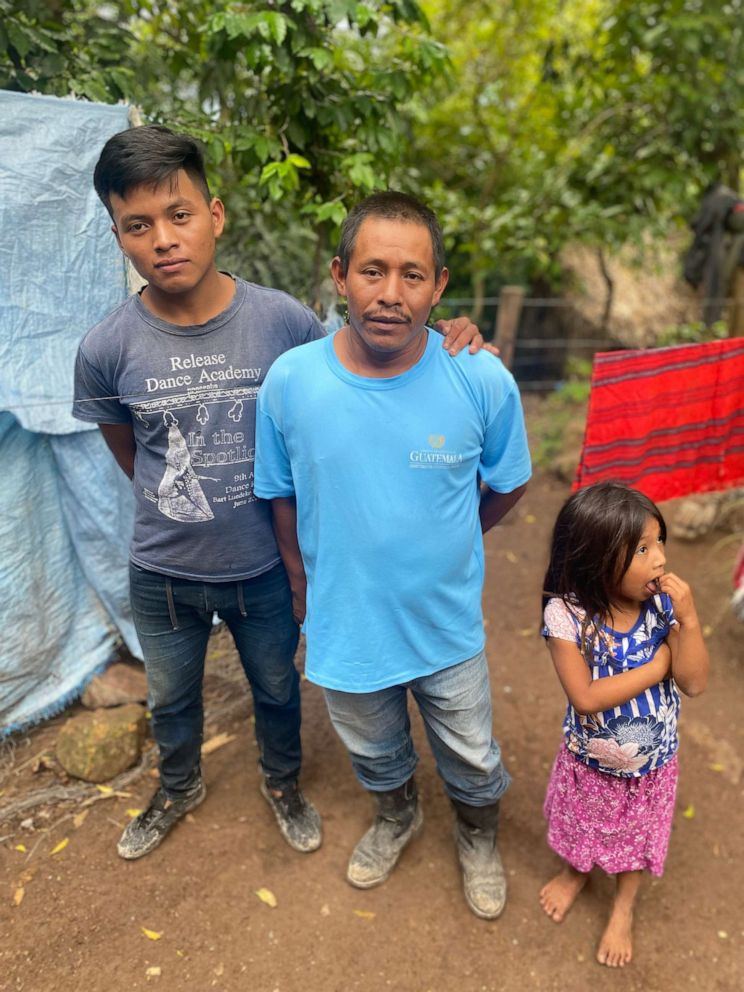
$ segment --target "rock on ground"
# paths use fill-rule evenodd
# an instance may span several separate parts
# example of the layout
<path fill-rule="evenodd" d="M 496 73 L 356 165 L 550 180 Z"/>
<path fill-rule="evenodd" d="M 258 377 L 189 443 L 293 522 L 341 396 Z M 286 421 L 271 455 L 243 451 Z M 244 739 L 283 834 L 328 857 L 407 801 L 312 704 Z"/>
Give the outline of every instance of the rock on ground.
<path fill-rule="evenodd" d="M 87 781 L 99 783 L 112 778 L 134 765 L 139 758 L 146 729 L 146 712 L 143 706 L 136 704 L 129 704 L 118 708 L 97 710 L 72 717 L 66 721 L 59 734 L 56 745 L 57 758 L 68 774 Z"/>

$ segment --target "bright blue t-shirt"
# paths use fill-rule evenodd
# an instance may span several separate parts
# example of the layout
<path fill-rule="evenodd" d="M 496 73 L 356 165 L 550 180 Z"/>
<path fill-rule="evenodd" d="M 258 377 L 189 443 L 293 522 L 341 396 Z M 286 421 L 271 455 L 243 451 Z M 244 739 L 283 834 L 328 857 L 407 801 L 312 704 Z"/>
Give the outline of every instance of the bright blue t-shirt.
<path fill-rule="evenodd" d="M 263 499 L 296 496 L 299 540 L 307 576 L 306 676 L 324 687 L 350 692 L 369 692 L 429 675 L 476 655 L 484 646 L 481 597 L 484 568 L 477 477 L 497 492 L 508 493 L 525 483 L 532 473 L 517 385 L 499 360 L 486 352 L 451 357 L 443 350 L 441 336 L 429 331 L 425 353 L 410 370 L 390 378 L 363 378 L 350 372 L 337 360 L 332 337 L 288 351 L 274 362 L 259 395 L 254 490 Z"/>

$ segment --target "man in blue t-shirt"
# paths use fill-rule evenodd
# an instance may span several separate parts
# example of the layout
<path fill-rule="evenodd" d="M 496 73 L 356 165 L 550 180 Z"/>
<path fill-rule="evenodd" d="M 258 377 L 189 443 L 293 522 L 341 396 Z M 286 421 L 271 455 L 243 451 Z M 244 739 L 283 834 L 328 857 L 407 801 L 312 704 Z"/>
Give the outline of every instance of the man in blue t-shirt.
<path fill-rule="evenodd" d="M 390 191 L 369 197 L 348 214 L 331 270 L 339 292 L 348 299 L 348 324 L 331 336 L 286 353 L 275 361 L 258 398 L 255 494 L 272 501 L 275 531 L 292 590 L 295 618 L 304 622 L 307 641 L 306 675 L 323 687 L 332 722 L 349 751 L 358 779 L 376 798 L 378 815 L 351 855 L 346 878 L 362 889 L 384 882 L 422 821 L 413 775 L 417 760 L 410 734 L 406 695 L 410 690 L 421 711 L 439 771 L 456 812 L 458 850 L 468 906 L 480 917 L 491 919 L 502 913 L 507 885 L 496 845 L 498 803 L 510 781 L 492 733 L 492 716 L 481 607 L 484 566 L 482 536 L 520 499 L 531 472 L 520 399 L 514 380 L 495 356 L 485 353 L 445 358 L 425 322 L 447 283 L 440 228 L 433 213 L 412 197 Z"/>
<path fill-rule="evenodd" d="M 142 857 L 157 847 L 180 818 L 204 800 L 206 792 L 200 767 L 203 716 L 202 681 L 207 644 L 215 612 L 229 626 L 252 691 L 264 794 L 288 843 L 299 852 L 314 851 L 321 843 L 321 820 L 298 786 L 301 756 L 299 678 L 293 662 L 298 636 L 287 578 L 274 538 L 269 508 L 254 495 L 255 401 L 269 366 L 281 353 L 324 336 L 316 315 L 287 294 L 251 284 L 220 271 L 215 266 L 216 243 L 224 227 L 224 204 L 209 193 L 200 147 L 190 138 L 155 125 L 115 134 L 104 146 L 94 174 L 95 188 L 110 214 L 119 246 L 148 284 L 88 332 L 81 343 L 76 361 L 74 416 L 98 424 L 119 465 L 132 480 L 137 508 L 130 557 L 130 585 L 134 620 L 145 659 L 153 732 L 160 754 L 160 786 L 147 809 L 130 822 L 119 841 L 118 853 L 127 860 Z M 444 345 L 455 354 L 478 330 L 462 319 L 451 323 Z"/>

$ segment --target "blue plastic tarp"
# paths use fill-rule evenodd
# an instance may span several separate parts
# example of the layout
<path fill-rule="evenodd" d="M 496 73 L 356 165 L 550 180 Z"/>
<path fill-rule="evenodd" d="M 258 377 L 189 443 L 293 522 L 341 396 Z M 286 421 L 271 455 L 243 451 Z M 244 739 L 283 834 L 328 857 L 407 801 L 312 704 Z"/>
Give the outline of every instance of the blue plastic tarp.
<path fill-rule="evenodd" d="M 126 268 L 110 230 L 110 220 L 92 188 L 92 172 L 105 139 L 128 126 L 128 108 L 0 91 L 0 467 L 0 599 L 4 621 L 0 652 L 0 732 L 27 726 L 61 709 L 109 659 L 119 638 L 139 657 L 127 596 L 127 551 L 133 520 L 132 488 L 111 457 L 97 429 L 77 421 L 70 414 L 76 346 L 86 330 L 127 297 Z"/>

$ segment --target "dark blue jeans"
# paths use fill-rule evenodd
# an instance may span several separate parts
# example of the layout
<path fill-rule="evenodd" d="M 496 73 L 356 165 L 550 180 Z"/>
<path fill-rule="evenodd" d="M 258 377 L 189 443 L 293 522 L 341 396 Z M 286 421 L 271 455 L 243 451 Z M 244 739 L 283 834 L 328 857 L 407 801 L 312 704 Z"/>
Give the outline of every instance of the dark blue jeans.
<path fill-rule="evenodd" d="M 212 583 L 172 578 L 130 564 L 130 590 L 134 620 L 144 656 L 153 734 L 159 749 L 161 784 L 169 798 L 175 798 L 192 788 L 199 774 L 203 726 L 202 684 L 206 651 L 215 611 L 227 625 L 234 640 L 253 695 L 256 737 L 262 770 L 272 788 L 297 780 L 301 762 L 299 677 L 293 662 L 298 640 L 298 629 L 292 617 L 291 595 L 286 572 L 281 564 L 256 577 L 235 583 Z"/>

